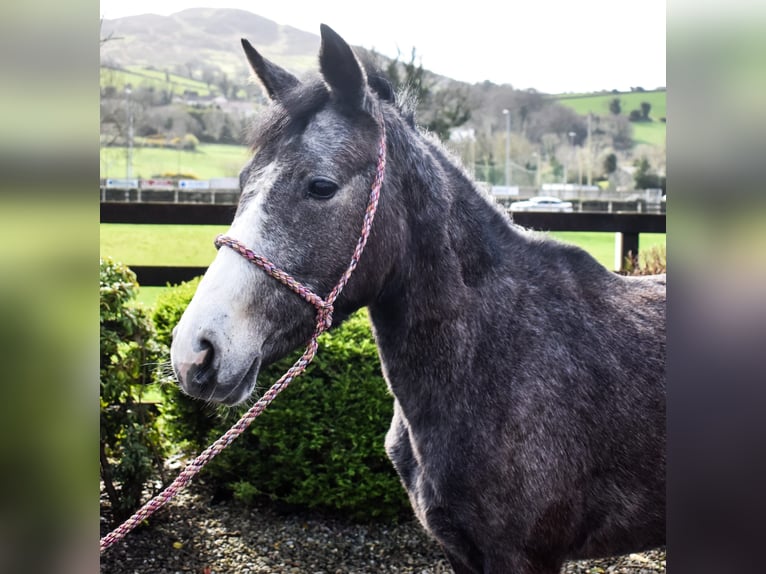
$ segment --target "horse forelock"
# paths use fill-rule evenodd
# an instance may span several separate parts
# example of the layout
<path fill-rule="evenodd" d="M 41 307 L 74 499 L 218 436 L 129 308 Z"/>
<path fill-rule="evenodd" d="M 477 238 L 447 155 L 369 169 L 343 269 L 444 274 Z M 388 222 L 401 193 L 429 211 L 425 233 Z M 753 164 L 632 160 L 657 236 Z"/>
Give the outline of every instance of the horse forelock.
<path fill-rule="evenodd" d="M 248 143 L 252 150 L 260 149 L 266 144 L 286 135 L 302 132 L 310 120 L 331 101 L 332 95 L 327 85 L 319 75 L 312 75 L 282 95 L 278 101 L 256 117 L 251 126 Z M 411 91 L 406 88 L 395 91 L 383 71 L 371 64 L 366 64 L 365 68 L 369 88 L 362 112 L 376 118 L 381 116 L 381 108 L 385 105 L 396 111 L 409 127 L 415 128 L 414 112 L 417 102 Z"/>
<path fill-rule="evenodd" d="M 256 150 L 290 132 L 302 131 L 310 119 L 327 104 L 330 98 L 329 90 L 320 78 L 316 77 L 297 85 L 282 96 L 280 100 L 256 117 L 252 126 L 249 143 L 251 149 Z"/>

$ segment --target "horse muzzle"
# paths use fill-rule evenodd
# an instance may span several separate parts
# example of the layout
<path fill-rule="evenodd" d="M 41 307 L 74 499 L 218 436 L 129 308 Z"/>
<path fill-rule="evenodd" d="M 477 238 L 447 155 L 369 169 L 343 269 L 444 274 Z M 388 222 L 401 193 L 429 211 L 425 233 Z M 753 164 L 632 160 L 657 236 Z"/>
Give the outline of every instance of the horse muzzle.
<path fill-rule="evenodd" d="M 179 342 L 174 331 L 174 339 L 171 348 L 171 361 L 176 378 L 183 391 L 189 396 L 211 402 L 221 403 L 231 406 L 241 403 L 249 397 L 254 387 L 261 361 L 257 355 L 246 367 L 238 372 L 222 372 L 220 352 L 210 340 L 202 337 L 194 341 Z"/>

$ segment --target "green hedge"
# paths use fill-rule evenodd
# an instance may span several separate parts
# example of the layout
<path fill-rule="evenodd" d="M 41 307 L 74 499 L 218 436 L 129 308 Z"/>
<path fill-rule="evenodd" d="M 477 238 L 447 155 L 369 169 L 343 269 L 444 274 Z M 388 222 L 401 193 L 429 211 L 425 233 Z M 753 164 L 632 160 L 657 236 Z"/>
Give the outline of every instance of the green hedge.
<path fill-rule="evenodd" d="M 321 337 L 316 358 L 304 374 L 292 382 L 246 432 L 209 464 L 204 474 L 245 503 L 264 498 L 306 508 L 339 511 L 355 519 L 396 518 L 410 512 L 405 492 L 384 451 L 384 437 L 390 423 L 393 401 L 384 382 L 366 311 L 359 311 L 339 327 Z M 182 395 L 175 386 L 164 385 L 169 430 L 177 440 L 183 440 L 196 449 L 203 448 L 227 430 L 244 409 L 213 408 Z M 171 332 L 196 288 L 195 281 L 170 290 L 157 301 L 155 320 L 160 341 L 169 342 Z M 300 354 L 298 349 L 293 355 L 263 370 L 259 376 L 258 387 L 261 393 L 281 376 Z"/>
<path fill-rule="evenodd" d="M 161 471 L 164 445 L 158 424 L 158 413 L 154 405 L 145 401 L 143 395 L 146 386 L 154 382 L 154 368 L 161 353 L 149 314 L 134 301 L 138 286 L 134 273 L 125 265 L 103 258 L 100 262 L 100 472 L 104 487 L 111 504 L 113 519 L 117 524 L 139 507 L 143 491 L 155 471 Z"/>

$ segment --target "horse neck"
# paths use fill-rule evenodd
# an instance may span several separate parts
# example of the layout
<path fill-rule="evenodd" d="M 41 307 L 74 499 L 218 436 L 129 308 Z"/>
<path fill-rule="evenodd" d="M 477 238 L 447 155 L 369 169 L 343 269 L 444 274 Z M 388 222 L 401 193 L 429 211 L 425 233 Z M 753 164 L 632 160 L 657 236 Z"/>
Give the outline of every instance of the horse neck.
<path fill-rule="evenodd" d="M 387 175 L 393 186 L 398 209 L 390 219 L 405 220 L 399 244 L 388 246 L 396 252 L 396 259 L 385 286 L 369 309 L 382 358 L 390 375 L 400 366 L 415 363 L 432 365 L 448 355 L 462 352 L 460 346 L 466 344 L 467 334 L 479 324 L 483 313 L 492 313 L 491 299 L 497 296 L 511 251 L 520 239 L 505 217 L 483 197 L 466 175 L 451 160 L 441 147 L 422 136 L 410 137 L 395 132 L 389 141 L 390 171 Z M 396 395 L 396 381 L 390 381 Z"/>

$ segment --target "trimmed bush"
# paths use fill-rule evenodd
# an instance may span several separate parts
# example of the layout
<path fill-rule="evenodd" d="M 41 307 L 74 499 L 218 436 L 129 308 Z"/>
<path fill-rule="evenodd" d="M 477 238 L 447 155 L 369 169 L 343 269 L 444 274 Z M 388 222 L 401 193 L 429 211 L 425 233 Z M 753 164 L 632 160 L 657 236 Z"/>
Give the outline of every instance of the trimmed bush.
<path fill-rule="evenodd" d="M 625 267 L 622 274 L 627 275 L 653 275 L 666 273 L 666 247 L 663 245 L 656 245 L 647 250 L 642 250 L 637 258 L 630 252 L 625 261 Z"/>
<path fill-rule="evenodd" d="M 163 414 L 167 434 L 176 444 L 198 450 L 207 446 L 208 437 L 214 435 L 221 417 L 216 416 L 216 408 L 189 397 L 181 392 L 174 381 L 163 381 L 161 388 L 164 403 Z M 153 319 L 157 334 L 155 339 L 167 349 L 168 356 L 172 338 L 172 330 L 179 321 L 195 292 L 201 278 L 195 279 L 167 289 L 157 298 Z"/>
<path fill-rule="evenodd" d="M 160 348 L 154 340 L 154 330 L 150 319 L 143 308 L 135 304 L 134 298 L 138 287 L 134 273 L 122 264 L 103 258 L 100 262 L 100 466 L 101 478 L 110 501 L 115 522 L 121 521 L 138 508 L 145 485 L 162 463 L 163 445 L 157 424 L 158 413 L 156 406 L 142 401 L 144 386 L 153 382 L 154 366 L 161 353 Z"/>
<path fill-rule="evenodd" d="M 321 337 L 316 358 L 304 374 L 291 383 L 247 431 L 210 463 L 204 473 L 226 491 L 246 503 L 264 498 L 300 507 L 336 511 L 356 519 L 395 518 L 410 512 L 405 492 L 384 451 L 384 437 L 390 423 L 393 401 L 384 382 L 366 311 L 359 311 L 339 327 Z M 168 384 L 163 387 L 167 402 L 165 409 L 172 434 L 197 449 L 203 448 L 227 430 L 244 410 L 219 408 L 217 414 L 203 402 L 190 400 Z M 160 339 L 165 342 L 188 302 L 196 285 L 185 284 L 171 290 L 157 302 L 155 318 Z M 257 393 L 261 393 L 278 379 L 300 355 L 302 350 L 260 372 Z"/>

